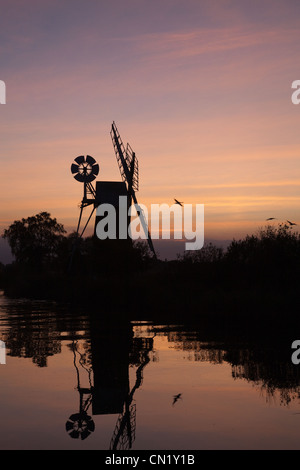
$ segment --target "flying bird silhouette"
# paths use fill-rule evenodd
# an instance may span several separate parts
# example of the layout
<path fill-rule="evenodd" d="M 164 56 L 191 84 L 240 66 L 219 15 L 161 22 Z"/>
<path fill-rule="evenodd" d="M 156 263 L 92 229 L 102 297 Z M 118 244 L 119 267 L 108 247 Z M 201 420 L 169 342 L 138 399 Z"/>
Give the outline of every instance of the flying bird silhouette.
<path fill-rule="evenodd" d="M 181 392 L 180 394 L 174 395 L 173 398 L 173 406 L 180 398 L 181 400 L 182 395 Z"/>
<path fill-rule="evenodd" d="M 180 205 L 181 207 L 183 203 L 184 202 L 181 202 L 174 198 L 175 203 Z"/>
<path fill-rule="evenodd" d="M 291 226 L 296 225 L 298 224 L 292 222 L 288 220 L 287 221 Z"/>

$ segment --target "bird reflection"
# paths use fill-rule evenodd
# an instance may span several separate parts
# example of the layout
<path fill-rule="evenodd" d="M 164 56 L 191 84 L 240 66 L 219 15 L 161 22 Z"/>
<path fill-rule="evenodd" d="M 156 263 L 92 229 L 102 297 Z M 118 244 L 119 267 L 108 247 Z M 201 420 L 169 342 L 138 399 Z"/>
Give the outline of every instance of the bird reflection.
<path fill-rule="evenodd" d="M 182 399 L 182 394 L 180 393 L 178 394 L 173 396 L 173 407 L 175 403 L 180 399 Z"/>

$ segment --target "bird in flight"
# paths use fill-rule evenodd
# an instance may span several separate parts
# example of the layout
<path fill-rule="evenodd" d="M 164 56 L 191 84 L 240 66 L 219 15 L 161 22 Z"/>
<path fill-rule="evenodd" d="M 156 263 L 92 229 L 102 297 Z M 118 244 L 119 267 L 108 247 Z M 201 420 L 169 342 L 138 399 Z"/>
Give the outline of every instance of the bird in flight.
<path fill-rule="evenodd" d="M 174 198 L 175 203 L 180 205 L 181 207 L 183 203 L 184 202 L 181 202 Z"/>
<path fill-rule="evenodd" d="M 277 219 L 275 218 L 271 217 L 267 219 L 266 220 L 266 221 L 275 220 Z"/>
<path fill-rule="evenodd" d="M 297 224 L 292 222 L 288 220 L 286 221 L 292 226 L 293 225 L 297 225 Z"/>
<path fill-rule="evenodd" d="M 173 406 L 180 398 L 181 400 L 181 395 L 183 394 L 179 393 L 181 394 L 174 395 L 173 398 Z"/>

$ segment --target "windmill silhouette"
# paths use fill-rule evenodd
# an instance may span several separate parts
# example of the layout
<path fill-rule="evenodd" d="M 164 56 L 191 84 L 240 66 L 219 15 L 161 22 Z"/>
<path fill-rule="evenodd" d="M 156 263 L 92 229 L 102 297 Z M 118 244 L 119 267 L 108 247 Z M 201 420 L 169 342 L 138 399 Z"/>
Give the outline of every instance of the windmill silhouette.
<path fill-rule="evenodd" d="M 79 412 L 71 415 L 66 422 L 65 427 L 66 431 L 71 438 L 85 440 L 90 434 L 94 432 L 95 428 L 95 424 L 91 416 L 87 414 L 89 408 L 92 402 L 92 394 L 91 371 L 84 366 L 81 360 L 79 360 L 79 364 L 78 366 L 77 362 L 77 355 L 80 354 L 77 348 L 77 341 L 73 340 L 72 343 L 72 347 L 74 358 L 74 365 L 76 369 L 77 381 L 77 389 L 79 393 Z M 79 365 L 87 371 L 89 379 L 89 387 L 82 387 L 80 381 Z"/>
<path fill-rule="evenodd" d="M 75 369 L 77 383 L 75 388 L 79 394 L 79 412 L 72 413 L 66 421 L 65 430 L 72 439 L 85 440 L 95 431 L 96 427 L 93 417 L 119 414 L 110 440 L 109 450 L 130 450 L 135 440 L 136 428 L 136 410 L 135 393 L 143 384 L 144 369 L 150 361 L 149 353 L 153 351 L 153 347 L 155 334 L 151 336 L 133 336 L 132 324 L 125 322 L 116 333 L 114 329 L 114 335 L 106 334 L 106 325 L 103 330 L 102 322 L 100 327 L 97 321 L 91 320 L 89 342 L 85 341 L 85 336 L 80 339 L 80 335 L 72 338 L 71 349 L 73 353 L 73 365 Z M 129 367 L 135 363 L 136 367 L 134 385 L 130 387 Z"/>
<path fill-rule="evenodd" d="M 89 155 L 76 157 L 71 166 L 71 172 L 75 180 L 83 184 L 83 197 L 79 206 L 80 210 L 76 233 L 76 236 L 69 268 L 71 267 L 75 249 L 76 239 L 82 237 L 95 211 L 100 204 L 105 203 L 109 203 L 115 206 L 116 210 L 120 211 L 119 202 L 119 196 L 127 196 L 127 210 L 134 203 L 136 209 L 149 245 L 155 259 L 156 255 L 147 224 L 142 208 L 138 205 L 136 193 L 139 189 L 139 172 L 138 161 L 134 152 L 129 144 L 125 148 L 114 121 L 110 132 L 119 168 L 121 174 L 122 182 L 96 181 L 96 187 L 92 184 L 99 172 L 99 166 L 94 158 Z M 91 212 L 82 230 L 80 228 L 84 209 L 89 206 L 93 206 Z M 129 225 L 130 220 L 128 216 L 127 220 Z M 95 229 L 97 222 L 96 216 Z"/>

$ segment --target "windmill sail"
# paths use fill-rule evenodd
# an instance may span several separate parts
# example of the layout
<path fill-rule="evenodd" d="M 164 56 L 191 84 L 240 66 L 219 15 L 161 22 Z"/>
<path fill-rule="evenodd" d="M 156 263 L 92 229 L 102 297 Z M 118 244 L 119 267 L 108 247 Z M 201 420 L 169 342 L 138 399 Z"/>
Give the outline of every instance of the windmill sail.
<path fill-rule="evenodd" d="M 99 166 L 94 158 L 88 155 L 86 157 L 82 156 L 79 156 L 74 159 L 76 163 L 72 163 L 71 168 L 71 172 L 76 180 L 83 183 L 91 183 L 95 179 L 99 172 Z"/>
<path fill-rule="evenodd" d="M 132 199 L 138 211 L 142 226 L 144 230 L 150 249 L 156 258 L 156 255 L 146 220 L 142 210 L 139 206 L 137 200 L 135 193 L 139 187 L 139 178 L 138 161 L 129 144 L 125 147 L 116 126 L 113 121 L 111 132 L 111 136 L 117 160 L 122 179 L 127 185 L 127 189 L 130 199 Z"/>

